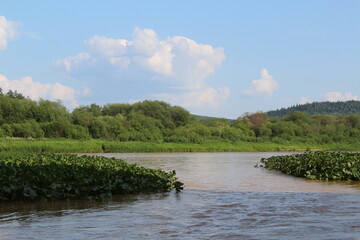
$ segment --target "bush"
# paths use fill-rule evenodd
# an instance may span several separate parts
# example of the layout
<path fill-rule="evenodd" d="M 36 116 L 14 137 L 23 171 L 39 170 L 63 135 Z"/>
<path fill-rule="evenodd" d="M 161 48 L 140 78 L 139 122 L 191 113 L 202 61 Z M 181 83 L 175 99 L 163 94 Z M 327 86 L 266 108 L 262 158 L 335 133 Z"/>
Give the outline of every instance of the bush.
<path fill-rule="evenodd" d="M 24 123 L 16 123 L 12 124 L 12 135 L 13 137 L 30 138 L 40 138 L 44 136 L 44 133 L 39 124 L 33 120 L 30 120 Z"/>
<path fill-rule="evenodd" d="M 88 131 L 88 129 L 82 126 L 78 125 L 70 125 L 72 126 L 67 129 L 66 134 L 67 138 L 75 139 L 79 139 L 86 140 L 90 139 L 91 137 Z"/>

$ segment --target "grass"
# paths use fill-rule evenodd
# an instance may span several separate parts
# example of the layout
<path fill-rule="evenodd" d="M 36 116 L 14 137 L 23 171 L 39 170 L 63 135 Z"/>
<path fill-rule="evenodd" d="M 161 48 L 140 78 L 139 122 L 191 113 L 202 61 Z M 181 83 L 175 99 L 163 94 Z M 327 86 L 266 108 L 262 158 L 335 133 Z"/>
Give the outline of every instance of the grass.
<path fill-rule="evenodd" d="M 0 141 L 0 152 L 12 152 L 35 153 L 45 152 L 50 153 L 92 153 L 115 152 L 250 152 L 273 151 L 303 151 L 307 149 L 326 150 L 359 150 L 358 145 L 344 144 L 326 144 L 294 143 L 254 142 L 239 142 L 233 143 L 229 142 L 211 141 L 201 144 L 169 143 L 137 142 L 122 142 L 102 140 L 82 140 L 60 139 L 29 139 L 3 138 Z"/>

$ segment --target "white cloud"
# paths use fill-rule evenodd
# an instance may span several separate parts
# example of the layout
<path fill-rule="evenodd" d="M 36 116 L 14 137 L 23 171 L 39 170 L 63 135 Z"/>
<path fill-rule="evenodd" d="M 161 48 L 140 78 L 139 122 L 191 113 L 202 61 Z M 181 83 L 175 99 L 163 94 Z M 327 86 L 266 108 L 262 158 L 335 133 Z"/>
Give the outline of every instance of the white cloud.
<path fill-rule="evenodd" d="M 213 48 L 212 46 L 203 44 L 199 44 L 192 40 L 184 37 L 177 36 L 169 39 L 169 43 L 173 46 L 173 51 L 175 55 L 173 63 L 173 70 L 175 75 L 178 82 L 182 82 L 186 87 L 193 88 L 202 88 L 204 84 L 204 79 L 211 75 L 215 72 L 215 68 L 221 65 L 225 58 L 225 55 L 222 48 Z"/>
<path fill-rule="evenodd" d="M 310 100 L 304 97 L 302 97 L 299 102 L 299 104 L 305 104 L 310 103 Z"/>
<path fill-rule="evenodd" d="M 242 92 L 248 95 L 257 96 L 272 96 L 272 93 L 276 90 L 277 90 L 279 85 L 277 81 L 269 74 L 268 70 L 262 68 L 261 73 L 261 78 L 257 80 L 253 80 L 249 89 Z"/>
<path fill-rule="evenodd" d="M 230 89 L 225 87 L 216 89 L 209 87 L 204 87 L 206 88 L 193 90 L 175 94 L 170 94 L 166 93 L 154 95 L 156 98 L 169 102 L 171 102 L 177 105 L 181 105 L 185 107 L 219 107 L 224 100 L 230 95 Z"/>
<path fill-rule="evenodd" d="M 150 29 L 143 29 L 135 28 L 134 32 L 135 38 L 133 42 L 131 42 L 132 49 L 128 50 L 136 56 L 133 58 L 133 62 L 141 67 L 145 68 L 151 72 L 165 76 L 173 76 L 173 59 L 174 55 L 172 52 L 173 46 L 166 41 L 160 41 L 154 31 Z"/>
<path fill-rule="evenodd" d="M 9 40 L 13 40 L 15 38 L 19 35 L 18 28 L 21 24 L 17 22 L 8 21 L 4 16 L 0 16 L 0 51 L 6 49 Z"/>
<path fill-rule="evenodd" d="M 67 86 L 65 86 L 59 83 L 51 84 L 45 84 L 38 82 L 33 81 L 31 77 L 24 77 L 19 80 L 10 80 L 5 76 L 0 74 L 0 86 L 5 93 L 10 90 L 17 91 L 25 96 L 27 96 L 34 100 L 39 100 L 40 98 L 52 100 L 61 100 L 65 106 L 72 108 L 79 106 L 76 99 L 77 96 L 83 96 L 89 94 L 89 89 L 85 89 L 81 92 Z"/>
<path fill-rule="evenodd" d="M 90 52 L 96 55 L 102 55 L 111 57 L 112 56 L 116 56 L 125 54 L 126 52 L 127 45 L 129 45 L 128 41 L 124 39 L 114 39 L 108 38 L 101 36 L 97 36 L 97 35 L 85 41 L 86 44 Z"/>
<path fill-rule="evenodd" d="M 90 54 L 86 53 L 79 53 L 78 55 L 74 56 L 67 57 L 63 59 L 60 59 L 55 62 L 55 65 L 60 67 L 64 67 L 64 68 L 66 72 L 70 72 L 72 71 L 81 64 L 85 61 L 90 62 L 91 58 Z"/>
<path fill-rule="evenodd" d="M 178 93 L 171 94 L 165 93 L 156 96 L 173 96 L 173 99 L 186 99 L 197 93 L 203 94 L 203 98 L 199 102 L 206 102 L 211 105 L 217 100 L 219 101 L 230 94 L 223 94 L 221 89 L 216 90 L 208 86 L 205 81 L 206 78 L 215 73 L 215 69 L 221 65 L 225 58 L 224 52 L 222 48 L 215 48 L 206 44 L 200 44 L 191 39 L 180 36 L 169 37 L 163 40 L 160 39 L 154 30 L 135 28 L 133 40 L 107 38 L 103 36 L 94 36 L 85 41 L 87 51 L 74 56 L 67 57 L 56 61 L 54 64 L 64 70 L 67 74 L 80 80 L 85 78 L 92 72 L 99 76 L 98 81 L 103 81 L 103 79 L 112 79 L 118 82 L 125 81 L 132 78 L 138 76 L 139 72 L 146 75 L 141 75 L 144 81 L 149 81 L 148 84 L 155 80 L 167 87 L 174 89 L 178 89 Z M 193 102 L 192 106 L 200 104 L 198 102 Z M 216 97 L 220 95 L 224 97 Z"/>
<path fill-rule="evenodd" d="M 357 100 L 359 99 L 358 96 L 354 95 L 351 93 L 350 92 L 342 94 L 343 93 L 337 92 L 329 92 L 325 94 L 324 95 L 325 100 L 332 102 L 341 101 Z"/>

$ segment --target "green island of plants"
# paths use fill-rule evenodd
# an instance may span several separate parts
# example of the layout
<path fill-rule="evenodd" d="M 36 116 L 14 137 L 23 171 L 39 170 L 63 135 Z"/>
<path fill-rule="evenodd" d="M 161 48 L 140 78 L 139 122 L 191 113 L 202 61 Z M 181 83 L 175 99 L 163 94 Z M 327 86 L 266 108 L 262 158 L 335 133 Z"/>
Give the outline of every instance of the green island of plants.
<path fill-rule="evenodd" d="M 107 158 L 99 156 L 79 156 L 71 154 L 50 154 L 46 153 L 26 154 L 12 154 L 1 153 L 0 158 L 0 200 L 5 201 L 32 200 L 49 199 L 47 200 L 81 198 L 98 198 L 109 197 L 113 194 L 146 193 L 151 192 L 165 192 L 175 188 L 178 192 L 182 187 L 182 183 L 178 181 L 174 171 L 168 173 L 161 170 L 157 170 L 141 167 L 135 164 L 128 164 L 121 160 L 113 158 Z"/>
<path fill-rule="evenodd" d="M 326 151 L 312 152 L 309 151 L 302 154 L 297 154 L 281 156 L 276 156 L 261 159 L 261 162 L 264 163 L 264 167 L 273 170 L 277 170 L 289 175 L 292 175 L 298 177 L 302 177 L 314 180 L 333 180 L 356 181 L 360 181 L 360 153 L 356 152 L 330 152 Z"/>

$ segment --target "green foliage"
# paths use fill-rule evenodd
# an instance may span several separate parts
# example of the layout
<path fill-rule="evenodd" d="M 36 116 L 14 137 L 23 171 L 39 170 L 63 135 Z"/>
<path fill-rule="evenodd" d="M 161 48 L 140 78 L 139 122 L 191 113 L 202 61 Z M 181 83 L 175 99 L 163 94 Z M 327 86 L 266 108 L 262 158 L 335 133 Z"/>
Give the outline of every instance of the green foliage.
<path fill-rule="evenodd" d="M 174 171 L 169 173 L 163 171 L 144 168 L 134 164 L 128 164 L 121 160 L 96 156 L 80 156 L 65 154 L 0 154 L 0 200 L 10 201 L 23 200 L 48 199 L 60 199 L 92 197 L 99 198 L 111 196 L 113 194 L 121 194 L 145 192 L 161 192 L 170 190 L 174 188 L 178 190 L 182 189 L 182 183 L 178 182 Z"/>
<path fill-rule="evenodd" d="M 52 153 L 56 152 L 79 153 L 124 152 L 215 152 L 243 152 L 266 151 L 303 151 L 307 149 L 340 150 L 358 150 L 358 144 L 341 144 L 337 143 L 323 144 L 311 143 L 306 139 L 297 143 L 286 141 L 281 138 L 270 141 L 261 141 L 255 142 L 252 140 L 238 142 L 219 140 L 208 140 L 203 144 L 180 142 L 164 142 L 162 143 L 129 141 L 125 142 L 105 140 L 95 139 L 86 140 L 62 139 L 35 139 L 13 138 L 0 138 L 0 152 L 31 153 L 39 153 L 43 152 Z"/>
<path fill-rule="evenodd" d="M 229 122 L 233 123 L 236 121 L 232 119 L 220 118 L 215 117 L 203 116 L 199 115 L 191 114 L 191 119 L 197 122 L 200 122 L 206 124 L 209 122 L 212 122 L 214 120 L 225 120 Z"/>
<path fill-rule="evenodd" d="M 1 124 L 3 124 L 20 123 L 29 118 L 27 117 L 32 117 L 29 113 L 31 108 L 32 108 L 31 104 L 33 103 L 31 100 L 14 98 L 9 96 L 4 95 L 0 95 L 0 112 L 1 118 L 0 116 Z"/>
<path fill-rule="evenodd" d="M 44 136 L 44 132 L 41 128 L 39 124 L 35 121 L 34 120 L 30 120 L 23 123 L 15 123 L 11 125 L 12 129 L 12 135 L 13 137 L 32 138 L 39 138 Z"/>
<path fill-rule="evenodd" d="M 305 126 L 303 125 L 311 124 L 312 120 L 310 116 L 305 112 L 298 111 L 294 111 L 285 116 L 285 120 L 288 121 L 294 122 L 295 124 Z"/>
<path fill-rule="evenodd" d="M 352 100 L 353 101 L 339 102 L 315 102 L 301 105 L 297 105 L 287 108 L 283 108 L 273 111 L 266 112 L 269 117 L 277 118 L 281 118 L 295 111 L 304 112 L 311 115 L 336 115 L 338 116 L 343 115 L 360 114 L 360 101 L 356 101 Z"/>
<path fill-rule="evenodd" d="M 128 117 L 131 129 L 132 132 L 131 132 L 129 140 L 132 141 L 162 141 L 163 136 L 162 135 L 161 130 L 163 127 L 160 120 L 142 114 L 139 112 L 134 111 L 130 112 L 129 117 Z"/>
<path fill-rule="evenodd" d="M 32 106 L 29 117 L 34 119 L 38 122 L 49 122 L 56 121 L 60 118 L 70 119 L 70 115 L 68 111 L 66 109 L 61 103 L 62 102 L 55 102 L 47 100 L 40 100 Z"/>
<path fill-rule="evenodd" d="M 181 126 L 183 126 L 191 122 L 192 118 L 189 112 L 183 108 L 178 106 L 173 106 L 172 108 L 171 106 L 170 112 L 171 118 L 174 123 L 176 127 Z"/>
<path fill-rule="evenodd" d="M 68 129 L 67 127 L 66 134 L 67 138 L 75 139 L 79 139 L 86 140 L 91 138 L 90 133 L 89 135 L 88 129 L 82 126 L 76 125 L 71 125 Z"/>
<path fill-rule="evenodd" d="M 168 104 L 164 102 L 158 101 L 150 101 L 146 100 L 142 102 L 138 102 L 133 105 L 133 112 L 137 112 L 148 117 L 159 120 L 164 128 L 174 128 L 175 126 L 170 112 L 171 106 Z"/>
<path fill-rule="evenodd" d="M 360 153 L 350 152 L 304 152 L 306 153 L 283 156 L 277 156 L 261 159 L 261 162 L 265 164 L 265 168 L 281 171 L 283 173 L 299 177 L 304 177 L 309 179 L 326 180 L 347 180 L 360 181 Z"/>
<path fill-rule="evenodd" d="M 4 95 L 0 90 L 0 137 L 33 138 L 60 138 L 86 140 L 95 139 L 125 142 L 131 141 L 180 143 L 193 144 L 204 144 L 211 141 L 236 143 L 245 142 L 273 142 L 277 144 L 293 143 L 326 144 L 351 144 L 360 143 L 360 114 L 335 116 L 325 115 L 313 115 L 299 111 L 293 111 L 281 118 L 270 118 L 267 113 L 258 112 L 251 114 L 246 114 L 235 121 L 227 119 L 191 115 L 186 109 L 160 101 L 151 101 L 147 100 L 131 104 L 109 104 L 102 106 L 93 103 L 88 106 L 81 106 L 75 109 L 71 113 L 59 102 L 45 100 L 33 101 L 16 92 L 10 92 Z M 356 109 L 356 102 L 353 101 L 338 105 L 348 109 Z M 315 109 L 321 109 L 321 103 L 313 105 Z M 332 104 L 328 103 L 324 105 L 331 109 Z"/>
<path fill-rule="evenodd" d="M 295 131 L 297 130 L 297 126 L 295 123 L 291 122 L 282 121 L 278 121 L 270 125 L 270 128 L 273 136 L 279 136 L 284 137 L 288 136 L 289 137 L 295 136 Z"/>
<path fill-rule="evenodd" d="M 209 128 L 208 128 L 202 124 L 198 123 L 194 123 L 183 126 L 182 126 L 175 129 L 168 133 L 168 134 L 165 138 L 165 142 L 184 143 L 192 143 L 199 144 L 204 143 L 205 139 L 210 136 L 211 133 Z"/>
<path fill-rule="evenodd" d="M 129 114 L 132 109 L 132 106 L 129 104 L 116 103 L 114 104 L 107 104 L 103 107 L 102 112 L 104 116 L 115 116 L 120 114 L 125 116 Z"/>

